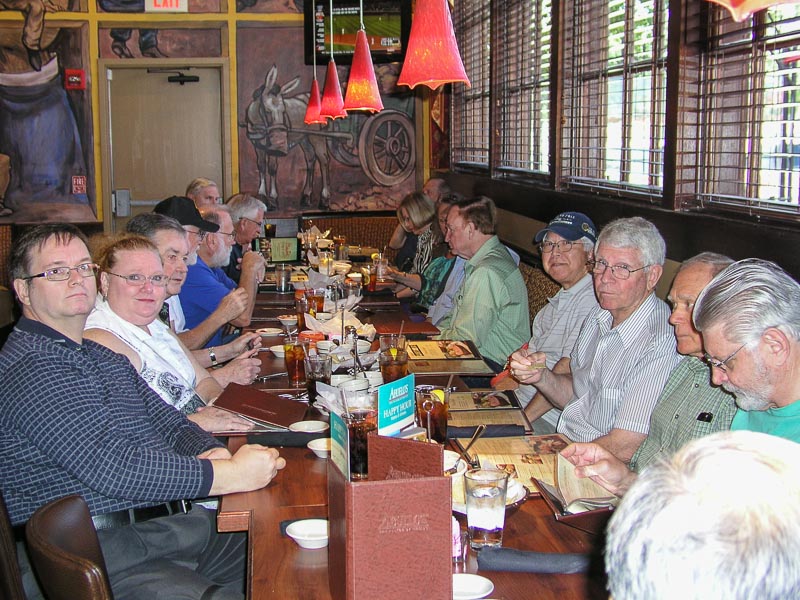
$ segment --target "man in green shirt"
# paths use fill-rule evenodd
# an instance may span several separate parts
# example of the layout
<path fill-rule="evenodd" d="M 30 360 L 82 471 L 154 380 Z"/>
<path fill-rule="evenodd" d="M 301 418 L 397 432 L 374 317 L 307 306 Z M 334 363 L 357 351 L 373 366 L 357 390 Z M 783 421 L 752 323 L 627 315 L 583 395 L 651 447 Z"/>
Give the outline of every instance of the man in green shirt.
<path fill-rule="evenodd" d="M 491 199 L 482 196 L 463 200 L 453 204 L 448 214 L 445 238 L 453 253 L 467 260 L 464 280 L 456 297 L 453 310 L 438 326 L 440 330 L 439 339 L 472 340 L 489 365 L 500 373 L 508 355 L 527 341 L 530 330 L 530 320 L 526 288 L 518 266 L 495 234 L 496 222 L 496 207 Z"/>
<path fill-rule="evenodd" d="M 668 300 L 671 306 L 670 320 L 676 339 L 678 352 L 685 357 L 671 373 L 652 413 L 648 436 L 633 456 L 629 467 L 596 443 L 573 444 L 562 453 L 578 467 L 577 474 L 590 477 L 616 494 L 622 495 L 636 479 L 638 472 L 657 459 L 670 456 L 690 440 L 729 428 L 736 409 L 733 396 L 709 381 L 709 368 L 703 361 L 703 339 L 692 323 L 692 310 L 699 294 L 717 274 L 733 262 L 730 258 L 712 253 L 702 253 L 682 263 L 670 289 Z"/>

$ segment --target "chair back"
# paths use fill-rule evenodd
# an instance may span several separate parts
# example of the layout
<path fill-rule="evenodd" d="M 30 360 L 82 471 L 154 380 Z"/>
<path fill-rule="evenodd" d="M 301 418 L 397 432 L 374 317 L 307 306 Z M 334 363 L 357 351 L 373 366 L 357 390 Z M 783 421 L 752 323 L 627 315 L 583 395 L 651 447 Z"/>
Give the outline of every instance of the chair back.
<path fill-rule="evenodd" d="M 80 495 L 72 495 L 51 502 L 39 508 L 31 517 L 26 525 L 26 535 L 29 554 L 43 591 L 49 600 L 109 600 L 113 598 L 108 580 L 105 564 L 95 529 L 87 505 Z"/>
<path fill-rule="evenodd" d="M 10 519 L 1 493 L 0 495 L 0 600 L 25 600 L 19 565 L 17 561 L 16 542 Z"/>

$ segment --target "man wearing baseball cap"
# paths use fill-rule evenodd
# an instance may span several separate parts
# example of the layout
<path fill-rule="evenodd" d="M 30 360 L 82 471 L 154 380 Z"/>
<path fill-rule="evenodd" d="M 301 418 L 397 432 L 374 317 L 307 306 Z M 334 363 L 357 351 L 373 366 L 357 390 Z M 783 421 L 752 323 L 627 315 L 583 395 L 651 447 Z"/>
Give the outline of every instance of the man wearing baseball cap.
<path fill-rule="evenodd" d="M 593 251 L 597 236 L 595 225 L 589 217 L 580 212 L 566 212 L 558 215 L 536 234 L 534 241 L 539 244 L 544 271 L 562 287 L 535 316 L 532 327 L 532 336 L 526 347 L 545 353 L 547 367 L 552 369 L 560 359 L 569 356 L 585 318 L 591 310 L 597 306 L 591 274 L 587 262 L 593 259 Z M 537 433 L 554 433 L 561 411 L 550 404 L 536 389 L 534 385 L 517 384 L 515 380 L 507 377 L 501 387 L 505 389 L 515 389 L 520 402 L 526 407 L 526 413 L 532 422 Z"/>
<path fill-rule="evenodd" d="M 172 196 L 158 203 L 155 207 L 153 212 L 171 217 L 177 220 L 187 233 L 190 247 L 190 264 L 194 264 L 197 258 L 196 251 L 207 233 L 216 233 L 219 229 L 219 225 L 203 218 L 192 200 L 186 197 Z"/>

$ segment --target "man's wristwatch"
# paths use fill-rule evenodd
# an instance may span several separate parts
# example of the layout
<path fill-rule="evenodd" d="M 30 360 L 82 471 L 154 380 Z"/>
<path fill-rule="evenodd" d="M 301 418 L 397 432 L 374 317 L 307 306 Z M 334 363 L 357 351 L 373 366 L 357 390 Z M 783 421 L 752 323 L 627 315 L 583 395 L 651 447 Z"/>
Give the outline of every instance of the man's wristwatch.
<path fill-rule="evenodd" d="M 214 367 L 218 366 L 219 364 L 215 353 L 213 347 L 210 347 L 208 350 L 210 361 L 211 359 L 211 365 Z"/>

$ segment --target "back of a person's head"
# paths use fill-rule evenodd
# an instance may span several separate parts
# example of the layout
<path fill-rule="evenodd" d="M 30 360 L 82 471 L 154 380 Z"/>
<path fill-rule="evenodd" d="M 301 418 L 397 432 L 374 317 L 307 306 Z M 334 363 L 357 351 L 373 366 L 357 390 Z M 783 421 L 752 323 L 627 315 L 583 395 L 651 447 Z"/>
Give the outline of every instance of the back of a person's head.
<path fill-rule="evenodd" d="M 254 219 L 259 210 L 266 212 L 267 208 L 265 204 L 254 195 L 246 192 L 242 192 L 231 196 L 224 205 L 228 207 L 232 221 L 235 224 L 243 218 L 249 218 Z"/>
<path fill-rule="evenodd" d="M 601 244 L 615 248 L 636 248 L 640 253 L 645 265 L 663 265 L 666 258 L 666 243 L 658 230 L 649 220 L 639 217 L 617 219 L 609 223 L 601 230 L 597 240 L 596 249 Z M 629 265 L 638 267 L 640 265 Z"/>
<path fill-rule="evenodd" d="M 784 439 L 755 432 L 739 431 L 720 433 L 698 439 L 686 445 L 671 458 L 648 467 L 626 494 L 611 520 L 607 531 L 606 566 L 611 594 L 615 600 L 781 600 L 800 597 L 800 445 Z"/>
<path fill-rule="evenodd" d="M 193 195 L 201 191 L 205 188 L 211 186 L 217 187 L 217 184 L 213 180 L 203 177 L 198 177 L 193 180 L 188 184 L 185 192 L 185 196 L 189 197 L 193 197 Z"/>
<path fill-rule="evenodd" d="M 696 302 L 693 317 L 697 331 L 703 331 L 721 324 L 725 335 L 730 341 L 743 344 L 755 342 L 768 327 L 777 327 L 795 341 L 800 340 L 800 285 L 777 264 L 761 259 L 744 259 L 733 264 L 721 271 L 700 294 Z"/>
<path fill-rule="evenodd" d="M 456 202 L 452 206 L 460 211 L 461 217 L 467 222 L 473 223 L 478 231 L 486 235 L 491 235 L 495 234 L 497 221 L 497 211 L 495 203 L 491 198 L 484 196 L 475 196 L 477 197 L 467 198 Z"/>

